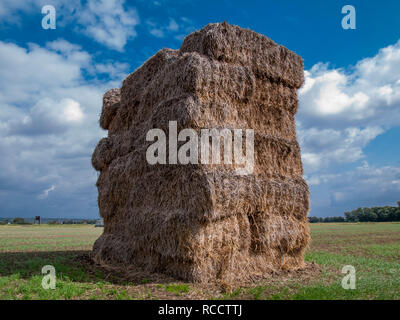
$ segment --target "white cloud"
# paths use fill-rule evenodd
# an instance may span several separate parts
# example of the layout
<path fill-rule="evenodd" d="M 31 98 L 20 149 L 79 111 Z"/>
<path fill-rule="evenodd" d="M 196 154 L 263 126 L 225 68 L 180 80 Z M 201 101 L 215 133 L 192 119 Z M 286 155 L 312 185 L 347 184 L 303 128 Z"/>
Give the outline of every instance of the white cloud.
<path fill-rule="evenodd" d="M 379 135 L 391 128 L 400 125 L 400 42 L 382 49 L 374 57 L 360 60 L 355 66 L 344 69 L 332 69 L 326 64 L 320 63 L 305 72 L 305 84 L 299 91 L 299 112 L 296 118 L 299 141 L 301 146 L 305 177 L 311 189 L 311 215 L 343 215 L 344 210 L 351 210 L 359 206 L 369 206 L 388 205 L 397 201 L 400 193 L 400 168 L 395 165 L 378 167 L 368 165 L 363 149 Z M 355 169 L 348 169 L 355 166 Z"/>
<path fill-rule="evenodd" d="M 56 101 L 50 98 L 42 98 L 32 107 L 26 112 L 20 112 L 12 117 L 8 117 L 8 122 L 3 122 L 6 126 L 8 130 L 6 132 L 7 135 L 39 135 L 57 133 L 63 132 L 73 125 L 78 124 L 83 120 L 84 114 L 78 101 L 68 98 L 64 98 L 59 101 Z"/>
<path fill-rule="evenodd" d="M 43 190 L 43 192 L 37 197 L 40 199 L 44 199 L 48 198 L 48 196 L 50 192 L 55 190 L 55 186 L 53 184 L 50 188 Z"/>
<path fill-rule="evenodd" d="M 61 39 L 47 43 L 44 48 L 32 43 L 26 48 L 9 43 L 0 42 L 0 154 L 0 165 L 2 169 L 0 175 L 0 200 L 3 212 L 23 212 L 28 215 L 31 210 L 50 211 L 57 207 L 57 214 L 67 216 L 72 214 L 93 215 L 97 214 L 95 182 L 97 173 L 91 168 L 91 154 L 98 141 L 106 133 L 99 128 L 98 119 L 102 103 L 102 95 L 108 89 L 121 85 L 121 76 L 129 66 L 125 64 L 114 64 L 110 63 L 96 64 L 92 56 L 75 45 Z M 58 192 L 48 199 L 45 206 L 36 203 L 39 194 L 46 198 L 49 186 L 57 186 Z M 90 79 L 83 78 L 83 73 L 92 74 Z M 97 76 L 100 72 L 107 80 L 100 80 Z"/>
<path fill-rule="evenodd" d="M 158 38 L 163 38 L 167 36 L 171 36 L 175 40 L 182 41 L 185 36 L 186 35 L 194 31 L 193 22 L 185 17 L 181 17 L 183 18 L 177 19 L 169 18 L 166 25 L 164 21 L 162 22 L 157 22 L 153 19 L 146 20 L 146 24 L 148 28 L 150 34 Z"/>
<path fill-rule="evenodd" d="M 98 71 L 108 75 L 112 78 L 118 78 L 128 70 L 128 64 L 96 64 L 90 55 L 79 46 L 70 43 L 62 39 L 46 43 L 46 47 L 41 47 L 35 44 L 28 44 L 28 48 L 24 48 L 11 43 L 0 42 L 0 82 L 2 86 L 0 98 L 0 102 L 4 104 L 15 103 L 32 102 L 31 95 L 38 95 L 43 98 L 47 97 L 47 92 L 55 90 L 67 89 L 73 86 L 86 85 L 85 81 L 82 76 L 82 70 L 85 69 L 89 72 L 94 73 Z"/>
<path fill-rule="evenodd" d="M 139 17 L 135 8 L 128 8 L 125 4 L 125 0 L 90 0 L 86 1 L 76 0 L 52 0 L 51 3 L 56 9 L 56 24 L 57 28 L 67 27 L 77 32 L 92 38 L 97 42 L 117 51 L 123 51 L 128 40 L 133 39 L 136 35 L 135 27 L 139 24 Z M 0 18 L 3 23 L 21 25 L 23 21 L 17 13 L 41 14 L 41 7 L 50 3 L 46 0 L 4 0 L 0 4 Z"/>
<path fill-rule="evenodd" d="M 308 99 L 311 103 L 307 104 L 315 108 L 310 112 L 322 117 L 346 113 L 346 117 L 352 119 L 356 119 L 361 116 L 357 113 L 364 111 L 366 106 L 369 101 L 369 96 L 360 91 L 352 93 L 345 93 L 349 90 L 343 90 L 346 86 L 349 80 L 340 70 L 327 70 L 325 67 L 318 64 L 309 71 L 305 71 L 305 85 L 299 92 L 303 99 Z"/>
<path fill-rule="evenodd" d="M 0 79 L 2 94 L 0 96 L 0 103 L 10 103 L 27 102 L 31 101 L 31 95 L 40 92 L 45 94 L 46 90 L 50 90 L 64 86 L 69 86 L 77 81 L 81 79 L 80 65 L 89 61 L 83 61 L 82 56 L 78 59 L 63 56 L 33 44 L 29 44 L 29 50 L 10 43 L 5 43 L 0 41 Z M 89 59 L 87 54 L 86 59 Z"/>
<path fill-rule="evenodd" d="M 87 35 L 94 38 L 98 42 L 118 51 L 122 51 L 128 40 L 134 38 L 136 35 L 135 26 L 139 24 L 139 17 L 136 10 L 132 8 L 128 9 L 124 8 L 124 0 L 90 0 L 86 5 L 81 12 L 77 12 L 77 20 L 80 25 L 79 30 L 80 30 Z"/>
<path fill-rule="evenodd" d="M 70 43 L 64 39 L 60 39 L 49 42 L 46 45 L 47 48 L 57 52 L 62 53 L 65 55 L 70 56 L 71 54 L 79 52 L 82 48 L 79 45 Z"/>
<path fill-rule="evenodd" d="M 299 99 L 300 105 L 297 119 L 299 139 L 302 147 L 302 156 L 307 174 L 326 168 L 337 163 L 350 163 L 364 158 L 363 149 L 367 144 L 391 127 L 400 125 L 400 41 L 395 44 L 380 50 L 376 56 L 359 61 L 356 65 L 348 70 L 338 69 L 329 69 L 327 64 L 318 63 L 309 70 L 305 71 L 305 84 L 299 91 Z"/>
<path fill-rule="evenodd" d="M 71 99 L 63 99 L 62 102 L 63 106 L 61 116 L 68 122 L 81 122 L 84 116 L 79 103 Z"/>
<path fill-rule="evenodd" d="M 162 38 L 164 37 L 164 33 L 161 29 L 153 28 L 148 32 L 154 36 L 158 38 Z"/>
<path fill-rule="evenodd" d="M 128 75 L 127 70 L 129 70 L 129 65 L 126 63 L 110 62 L 108 63 L 100 63 L 95 65 L 95 72 L 98 74 L 106 74 L 113 78 L 123 79 Z"/>
<path fill-rule="evenodd" d="M 361 128 L 351 127 L 340 130 L 332 129 L 321 129 L 313 127 L 305 129 L 298 125 L 298 133 L 299 141 L 302 147 L 302 158 L 306 173 L 311 173 L 323 169 L 329 168 L 332 164 L 353 162 L 364 158 L 363 148 L 378 135 L 384 132 L 380 127 L 371 127 Z"/>
<path fill-rule="evenodd" d="M 14 14 L 18 11 L 27 13 L 32 11 L 38 8 L 39 3 L 34 0 L 2 0 L 0 3 L 0 24 L 7 23 L 11 23 L 16 25 L 20 25 L 22 21 L 20 17 Z"/>
<path fill-rule="evenodd" d="M 177 31 L 179 28 L 179 26 L 174 19 L 170 18 L 170 21 L 168 26 L 167 27 L 168 30 L 173 31 Z"/>
<path fill-rule="evenodd" d="M 328 183 L 330 191 L 332 205 L 342 205 L 351 204 L 355 201 L 368 202 L 372 204 L 376 201 L 380 203 L 388 205 L 397 201 L 400 193 L 400 167 L 392 166 L 375 167 L 370 165 L 364 160 L 361 165 L 352 170 L 336 174 L 316 176 L 309 177 L 307 181 L 312 185 L 319 185 L 324 183 Z"/>
<path fill-rule="evenodd" d="M 329 69 L 327 64 L 318 63 L 305 73 L 305 85 L 299 90 L 300 104 L 300 117 L 306 126 L 332 127 L 339 128 L 353 125 L 395 126 L 400 124 L 400 83 L 399 79 L 400 69 L 400 40 L 394 45 L 389 46 L 380 50 L 376 56 L 359 61 L 354 67 L 348 70 L 336 69 Z"/>

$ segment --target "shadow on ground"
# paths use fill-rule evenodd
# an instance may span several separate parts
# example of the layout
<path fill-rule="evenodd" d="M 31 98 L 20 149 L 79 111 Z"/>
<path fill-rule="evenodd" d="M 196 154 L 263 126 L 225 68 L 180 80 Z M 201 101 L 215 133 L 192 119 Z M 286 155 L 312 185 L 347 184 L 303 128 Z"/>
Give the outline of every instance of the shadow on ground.
<path fill-rule="evenodd" d="M 128 284 L 132 285 L 148 283 L 167 283 L 180 281 L 162 274 L 149 274 L 141 271 L 133 272 L 131 269 L 128 276 L 122 269 L 118 270 L 108 270 L 97 264 L 90 258 L 91 251 L 80 251 L 19 252 L 4 252 L 0 253 L 0 277 L 5 276 L 11 276 L 17 274 L 22 278 L 27 279 L 35 275 L 42 275 L 41 271 L 43 266 L 47 265 L 51 265 L 55 267 L 57 277 L 62 277 L 73 281 L 97 283 L 100 282 L 108 282 L 113 284 L 124 285 Z"/>

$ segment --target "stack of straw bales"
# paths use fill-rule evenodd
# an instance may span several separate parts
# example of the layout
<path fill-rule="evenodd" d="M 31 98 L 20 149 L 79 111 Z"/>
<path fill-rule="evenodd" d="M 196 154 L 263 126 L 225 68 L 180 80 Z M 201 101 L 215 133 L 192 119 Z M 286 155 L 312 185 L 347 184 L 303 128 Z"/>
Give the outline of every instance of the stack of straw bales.
<path fill-rule="evenodd" d="M 309 207 L 309 190 L 304 180 L 299 145 L 296 138 L 295 117 L 297 110 L 297 90 L 303 83 L 303 61 L 298 55 L 258 33 L 225 23 L 211 24 L 187 36 L 179 50 L 162 49 L 124 80 L 121 89 L 112 89 L 104 95 L 100 126 L 108 131 L 108 136 L 100 141 L 92 156 L 92 164 L 100 173 L 97 183 L 99 209 L 105 225 L 104 232 L 95 243 L 92 253 L 95 261 L 106 266 L 127 265 L 148 271 L 166 273 L 189 281 L 204 282 L 219 279 L 230 281 L 263 275 L 274 270 L 293 270 L 304 266 L 303 254 L 309 241 L 307 214 Z M 168 121 L 177 121 L 178 131 L 184 128 L 192 128 L 199 132 L 203 128 L 254 129 L 254 173 L 247 175 L 235 175 L 235 165 L 177 164 L 162 164 L 150 165 L 146 160 L 146 151 L 151 142 L 146 142 L 146 133 L 153 128 L 159 128 L 168 133 Z"/>

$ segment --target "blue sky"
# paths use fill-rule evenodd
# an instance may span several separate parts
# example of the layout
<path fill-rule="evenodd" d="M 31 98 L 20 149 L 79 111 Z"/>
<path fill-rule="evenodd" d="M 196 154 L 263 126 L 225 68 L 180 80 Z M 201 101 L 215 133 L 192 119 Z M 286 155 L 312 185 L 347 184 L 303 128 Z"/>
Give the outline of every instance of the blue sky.
<path fill-rule="evenodd" d="M 3 0 L 0 4 L 0 180 L 0 217 L 43 215 L 47 217 L 98 217 L 96 183 L 97 174 L 90 164 L 91 154 L 99 139 L 107 133 L 98 127 L 102 93 L 113 87 L 120 87 L 122 79 L 163 47 L 179 48 L 184 36 L 210 23 L 224 21 L 257 31 L 301 55 L 304 59 L 306 83 L 299 92 L 299 112 L 296 119 L 306 177 L 311 191 L 311 216 L 337 215 L 360 206 L 393 205 L 400 199 L 400 64 L 400 2 L 395 0 L 367 1 L 211 1 L 163 0 L 153 1 L 91 0 L 87 1 L 47 0 Z M 341 8 L 348 3 L 356 8 L 356 30 L 343 30 Z M 56 30 L 44 30 L 41 26 L 43 4 L 56 7 Z"/>

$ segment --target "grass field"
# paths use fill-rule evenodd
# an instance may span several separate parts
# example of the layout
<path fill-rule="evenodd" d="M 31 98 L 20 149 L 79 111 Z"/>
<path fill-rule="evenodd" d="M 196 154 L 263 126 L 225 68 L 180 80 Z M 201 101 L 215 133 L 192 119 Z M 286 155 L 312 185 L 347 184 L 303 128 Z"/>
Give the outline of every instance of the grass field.
<path fill-rule="evenodd" d="M 274 275 L 257 283 L 250 283 L 228 288 L 218 285 L 205 285 L 185 283 L 160 275 L 146 276 L 140 273 L 129 278 L 118 272 L 109 272 L 93 264 L 88 257 L 88 253 L 94 241 L 102 233 L 102 228 L 95 228 L 91 225 L 61 226 L 16 226 L 12 225 L 0 226 L 0 299 L 400 299 L 400 223 L 329 223 L 329 224 L 311 224 L 312 242 L 305 257 L 310 266 L 304 271 Z M 41 269 L 45 265 L 54 265 L 57 279 L 56 289 L 43 290 Z M 343 290 L 341 283 L 344 276 L 341 272 L 343 265 L 353 265 L 356 271 L 356 289 Z"/>

